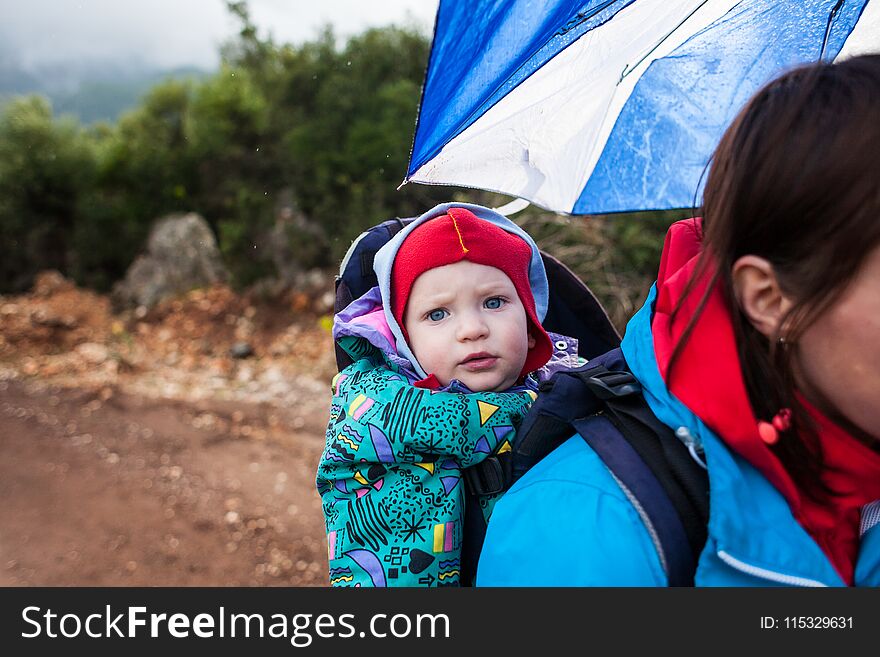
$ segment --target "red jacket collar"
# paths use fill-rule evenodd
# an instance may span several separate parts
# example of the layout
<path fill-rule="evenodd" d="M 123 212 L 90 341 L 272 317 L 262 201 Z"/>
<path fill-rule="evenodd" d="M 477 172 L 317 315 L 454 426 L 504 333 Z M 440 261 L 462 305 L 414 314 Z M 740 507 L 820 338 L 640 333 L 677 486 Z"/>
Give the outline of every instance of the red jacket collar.
<path fill-rule="evenodd" d="M 696 267 L 702 240 L 701 219 L 680 221 L 672 226 L 666 238 L 657 282 L 658 292 L 652 326 L 656 356 L 660 371 L 671 393 L 697 415 L 733 449 L 755 467 L 796 507 L 800 496 L 793 482 L 777 458 L 760 438 L 742 377 L 733 328 L 722 292 L 716 287 L 710 294 L 672 373 L 673 377 L 669 379 L 669 367 L 672 354 L 705 292 L 712 273 L 710 265 L 685 299 L 673 322 L 672 315 Z"/>

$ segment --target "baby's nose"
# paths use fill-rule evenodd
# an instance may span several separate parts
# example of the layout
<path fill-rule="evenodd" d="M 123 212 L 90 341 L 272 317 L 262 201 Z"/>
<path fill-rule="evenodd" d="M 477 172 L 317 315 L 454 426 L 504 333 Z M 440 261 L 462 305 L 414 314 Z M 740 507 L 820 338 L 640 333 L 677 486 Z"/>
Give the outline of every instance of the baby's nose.
<path fill-rule="evenodd" d="M 479 313 L 470 313 L 460 317 L 460 321 L 458 327 L 458 336 L 459 340 L 472 340 L 484 337 L 488 334 L 488 326 Z"/>

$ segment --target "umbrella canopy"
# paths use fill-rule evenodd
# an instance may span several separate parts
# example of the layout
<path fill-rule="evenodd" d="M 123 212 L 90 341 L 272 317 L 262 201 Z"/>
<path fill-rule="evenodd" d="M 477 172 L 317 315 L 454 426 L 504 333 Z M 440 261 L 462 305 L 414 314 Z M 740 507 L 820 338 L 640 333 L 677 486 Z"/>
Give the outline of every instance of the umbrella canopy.
<path fill-rule="evenodd" d="M 697 200 L 702 174 L 713 149 L 736 112 L 761 85 L 798 63 L 880 51 L 880 0 L 592 0 L 441 0 L 406 182 L 463 186 L 505 193 L 561 213 L 588 214 L 689 207 Z"/>

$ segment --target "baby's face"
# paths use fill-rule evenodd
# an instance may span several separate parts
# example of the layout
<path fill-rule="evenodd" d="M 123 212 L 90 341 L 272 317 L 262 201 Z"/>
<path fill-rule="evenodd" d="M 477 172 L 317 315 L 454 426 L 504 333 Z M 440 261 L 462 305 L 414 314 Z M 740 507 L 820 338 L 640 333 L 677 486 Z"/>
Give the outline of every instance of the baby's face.
<path fill-rule="evenodd" d="M 411 289 L 404 316 L 404 324 L 409 336 L 409 345 L 422 367 L 429 375 L 433 373 L 444 387 L 453 379 L 458 379 L 473 391 L 502 391 L 512 386 L 518 380 L 529 350 L 536 342 L 529 334 L 526 313 L 512 282 L 506 274 L 499 269 L 466 261 L 456 263 L 429 270 L 418 277 Z"/>

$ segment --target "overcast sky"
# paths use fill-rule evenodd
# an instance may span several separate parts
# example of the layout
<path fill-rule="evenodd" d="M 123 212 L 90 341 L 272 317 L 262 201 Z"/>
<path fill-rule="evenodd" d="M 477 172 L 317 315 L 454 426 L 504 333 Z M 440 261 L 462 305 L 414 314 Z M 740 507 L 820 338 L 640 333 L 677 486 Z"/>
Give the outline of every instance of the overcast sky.
<path fill-rule="evenodd" d="M 75 61 L 127 60 L 155 64 L 163 68 L 191 65 L 210 69 L 218 63 L 218 46 L 236 31 L 236 22 L 231 19 L 222 0 L 0 0 L 0 57 L 14 59 L 26 66 Z M 351 35 L 371 26 L 411 23 L 430 34 L 439 0 L 248 0 L 251 16 L 263 35 L 271 33 L 276 41 L 299 43 L 314 38 L 320 26 L 330 22 L 340 36 Z"/>

